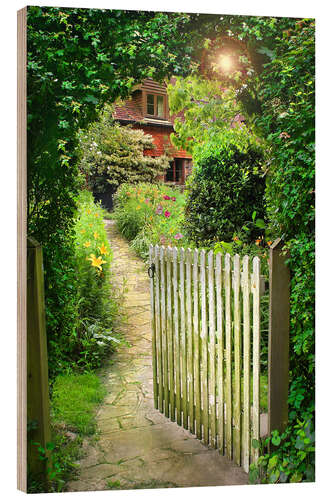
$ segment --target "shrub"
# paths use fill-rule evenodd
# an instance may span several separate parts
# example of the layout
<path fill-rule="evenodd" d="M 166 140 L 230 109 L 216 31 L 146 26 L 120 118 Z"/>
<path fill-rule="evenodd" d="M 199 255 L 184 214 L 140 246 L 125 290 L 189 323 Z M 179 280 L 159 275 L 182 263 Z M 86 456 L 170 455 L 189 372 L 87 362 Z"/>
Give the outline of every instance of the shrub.
<path fill-rule="evenodd" d="M 153 157 L 144 154 L 144 150 L 151 150 L 155 148 L 152 136 L 130 126 L 122 126 L 112 118 L 113 106 L 106 105 L 98 121 L 94 122 L 88 129 L 80 132 L 80 169 L 87 182 L 89 188 L 95 193 L 114 193 L 122 183 L 133 183 L 145 182 L 149 183 L 156 182 L 159 175 L 163 175 L 169 164 L 169 159 L 165 156 Z"/>
<path fill-rule="evenodd" d="M 253 240 L 263 231 L 253 224 L 252 218 L 254 211 L 259 219 L 264 219 L 264 196 L 265 182 L 260 169 L 263 159 L 261 147 L 252 140 L 246 137 L 246 131 L 240 132 L 229 131 L 218 137 L 196 147 L 194 153 L 194 170 L 187 183 L 187 195 L 185 211 L 185 224 L 184 228 L 187 236 L 198 245 L 210 245 L 215 241 L 229 241 L 243 229 L 247 230 L 242 239 L 248 241 Z M 245 144 L 239 141 L 240 135 Z"/>

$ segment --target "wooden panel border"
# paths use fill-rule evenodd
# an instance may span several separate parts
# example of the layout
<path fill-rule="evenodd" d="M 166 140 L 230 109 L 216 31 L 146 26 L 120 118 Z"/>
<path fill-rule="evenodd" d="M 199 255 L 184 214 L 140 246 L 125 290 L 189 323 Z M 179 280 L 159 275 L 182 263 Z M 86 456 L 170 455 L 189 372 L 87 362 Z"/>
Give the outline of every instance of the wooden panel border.
<path fill-rule="evenodd" d="M 27 75 L 26 71 L 27 43 L 26 33 L 27 25 L 27 8 L 23 8 L 17 12 L 17 488 L 22 491 L 27 492 L 27 372 L 26 302 L 27 265 L 26 260 L 27 246 L 26 242 L 27 228 L 27 108 Z"/>

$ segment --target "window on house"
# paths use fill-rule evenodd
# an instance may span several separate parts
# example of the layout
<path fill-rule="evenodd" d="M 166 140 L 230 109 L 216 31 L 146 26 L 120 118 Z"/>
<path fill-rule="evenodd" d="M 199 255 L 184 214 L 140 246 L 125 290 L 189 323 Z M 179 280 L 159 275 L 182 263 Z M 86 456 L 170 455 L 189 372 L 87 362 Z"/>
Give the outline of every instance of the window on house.
<path fill-rule="evenodd" d="M 160 95 L 151 94 L 147 94 L 147 102 L 146 100 L 147 108 L 147 114 L 153 116 L 164 118 L 165 116 L 164 100 L 164 96 Z"/>
<path fill-rule="evenodd" d="M 166 183 L 167 182 L 181 183 L 183 180 L 183 160 L 177 158 L 173 160 L 175 161 L 170 162 L 170 165 L 166 172 L 165 179 Z"/>

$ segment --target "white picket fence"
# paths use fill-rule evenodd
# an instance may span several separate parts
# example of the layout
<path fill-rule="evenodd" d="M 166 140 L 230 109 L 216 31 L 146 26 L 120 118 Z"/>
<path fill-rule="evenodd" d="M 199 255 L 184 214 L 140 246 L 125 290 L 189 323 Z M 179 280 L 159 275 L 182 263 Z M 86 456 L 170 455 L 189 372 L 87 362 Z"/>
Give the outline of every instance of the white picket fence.
<path fill-rule="evenodd" d="M 260 259 L 254 256 L 252 263 L 247 255 L 241 259 L 237 254 L 232 258 L 227 253 L 222 264 L 222 254 L 188 249 L 166 248 L 162 246 L 150 246 L 151 323 L 152 333 L 154 400 L 155 406 L 169 418 L 194 434 L 206 444 L 219 449 L 220 454 L 225 454 L 248 472 L 250 463 L 258 458 L 258 449 L 252 447 L 252 439 L 260 438 Z"/>

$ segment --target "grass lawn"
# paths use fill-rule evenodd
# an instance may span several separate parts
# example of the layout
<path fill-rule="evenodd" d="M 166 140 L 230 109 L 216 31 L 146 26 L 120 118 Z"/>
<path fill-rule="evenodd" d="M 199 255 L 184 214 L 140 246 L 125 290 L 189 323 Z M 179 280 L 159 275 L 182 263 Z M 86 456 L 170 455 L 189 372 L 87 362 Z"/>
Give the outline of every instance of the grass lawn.
<path fill-rule="evenodd" d="M 96 427 L 94 418 L 97 405 L 103 401 L 106 391 L 99 377 L 92 373 L 87 373 L 83 374 L 75 374 L 58 376 L 53 387 L 52 407 L 53 413 L 53 421 L 55 425 L 63 424 L 71 431 L 83 435 L 90 435 L 94 433 Z"/>

